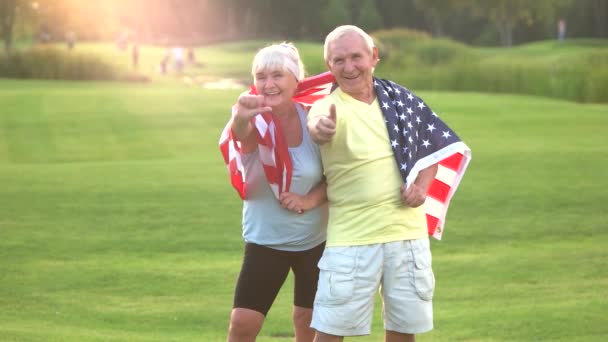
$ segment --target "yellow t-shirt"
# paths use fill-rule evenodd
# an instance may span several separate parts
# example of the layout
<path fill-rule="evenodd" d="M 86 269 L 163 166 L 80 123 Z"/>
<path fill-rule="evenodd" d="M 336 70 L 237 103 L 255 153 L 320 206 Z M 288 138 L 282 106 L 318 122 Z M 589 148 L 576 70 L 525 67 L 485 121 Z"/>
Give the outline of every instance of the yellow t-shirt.
<path fill-rule="evenodd" d="M 321 155 L 328 186 L 327 193 L 330 205 L 326 246 L 342 246 L 361 245 L 422 238 L 427 237 L 426 217 L 422 206 L 415 208 L 408 207 L 400 200 L 400 188 L 403 182 L 399 173 L 389 140 L 387 129 L 377 99 L 370 105 L 355 99 L 338 88 L 330 95 L 314 104 L 308 116 L 309 120 L 320 115 L 328 115 L 330 103 L 335 103 L 337 116 L 336 133 L 331 141 L 320 146 Z"/>

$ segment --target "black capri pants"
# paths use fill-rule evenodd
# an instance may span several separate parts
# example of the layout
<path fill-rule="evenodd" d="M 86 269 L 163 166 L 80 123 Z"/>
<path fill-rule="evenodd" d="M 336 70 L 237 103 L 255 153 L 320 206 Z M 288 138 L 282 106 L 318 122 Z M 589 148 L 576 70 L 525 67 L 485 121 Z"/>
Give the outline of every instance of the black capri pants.
<path fill-rule="evenodd" d="M 305 251 L 282 251 L 251 243 L 246 243 L 242 266 L 236 287 L 233 308 L 245 308 L 257 311 L 266 316 L 286 278 L 291 269 L 294 274 L 294 305 L 306 308 L 312 308 L 317 288 L 319 273 L 317 264 L 324 251 L 325 243 Z"/>

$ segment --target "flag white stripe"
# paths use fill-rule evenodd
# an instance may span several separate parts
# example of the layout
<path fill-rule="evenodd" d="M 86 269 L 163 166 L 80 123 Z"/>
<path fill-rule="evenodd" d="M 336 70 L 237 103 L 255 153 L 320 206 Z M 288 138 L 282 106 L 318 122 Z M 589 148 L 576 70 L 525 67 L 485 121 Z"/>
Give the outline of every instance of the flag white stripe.
<path fill-rule="evenodd" d="M 268 125 L 262 116 L 263 115 L 257 115 L 255 118 L 255 124 L 256 128 L 260 134 L 260 136 L 265 136 L 266 133 L 268 129 Z"/>
<path fill-rule="evenodd" d="M 425 208 L 425 212 L 430 215 L 437 218 L 441 221 L 443 222 L 443 221 L 445 214 L 445 204 L 433 198 L 429 197 L 427 197 L 425 202 L 424 204 Z"/>
<path fill-rule="evenodd" d="M 450 169 L 446 167 L 439 165 L 437 173 L 435 177 L 438 180 L 450 186 L 452 185 L 457 176 L 457 172 Z"/>
<path fill-rule="evenodd" d="M 259 150 L 259 154 L 262 164 L 268 166 L 276 167 L 276 161 L 273 147 L 269 147 L 259 144 L 261 145 L 258 145 Z"/>

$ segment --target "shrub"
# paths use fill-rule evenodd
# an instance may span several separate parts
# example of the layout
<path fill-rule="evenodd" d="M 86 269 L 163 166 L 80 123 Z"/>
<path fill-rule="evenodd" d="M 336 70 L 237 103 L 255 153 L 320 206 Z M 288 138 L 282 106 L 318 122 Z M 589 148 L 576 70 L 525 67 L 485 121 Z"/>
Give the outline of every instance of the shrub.
<path fill-rule="evenodd" d="M 381 59 L 389 58 L 393 55 L 398 55 L 409 52 L 409 48 L 415 44 L 422 41 L 431 40 L 431 36 L 425 32 L 402 28 L 397 28 L 395 29 L 374 31 L 372 36 L 376 45 L 378 47 Z"/>
<path fill-rule="evenodd" d="M 373 32 L 372 36 L 376 39 L 389 46 L 399 48 L 404 46 L 413 42 L 418 42 L 424 40 L 428 40 L 432 39 L 430 34 L 426 32 L 411 29 L 401 28 L 393 28 L 395 29 L 384 30 L 380 30 Z"/>
<path fill-rule="evenodd" d="M 422 89 L 514 93 L 553 97 L 582 102 L 608 102 L 608 50 L 604 41 L 599 42 L 584 40 L 579 44 L 571 40 L 568 46 L 561 46 L 552 42 L 539 42 L 509 49 L 492 49 L 474 48 L 446 39 L 432 39 L 426 34 L 414 31 L 400 29 L 373 33 L 374 37 L 388 53 L 377 66 L 379 77 L 389 78 L 401 83 L 413 90 Z"/>
<path fill-rule="evenodd" d="M 15 78 L 53 79 L 62 80 L 126 80 L 127 76 L 133 78 L 133 75 L 128 76 L 126 72 L 118 67 L 94 55 L 75 52 L 52 47 L 47 47 L 43 46 L 23 50 L 11 51 L 10 53 L 0 54 L 0 77 Z"/>
<path fill-rule="evenodd" d="M 432 40 L 424 40 L 418 43 L 412 50 L 416 51 L 421 63 L 433 65 L 444 64 L 462 60 L 470 60 L 475 57 L 471 50 L 464 45 L 448 39 L 436 39 Z"/>

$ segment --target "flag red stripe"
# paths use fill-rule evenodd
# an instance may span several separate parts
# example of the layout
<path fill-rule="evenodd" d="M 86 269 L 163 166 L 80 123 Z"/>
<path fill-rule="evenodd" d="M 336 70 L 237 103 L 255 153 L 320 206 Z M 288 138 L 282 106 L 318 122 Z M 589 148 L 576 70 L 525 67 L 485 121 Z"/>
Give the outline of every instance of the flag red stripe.
<path fill-rule="evenodd" d="M 229 141 L 227 141 L 221 144 L 220 145 L 221 152 L 224 158 L 226 164 L 229 164 Z"/>
<path fill-rule="evenodd" d="M 292 176 L 292 165 L 291 158 L 289 154 L 288 148 L 284 134 L 281 125 L 275 123 L 275 140 L 283 142 L 280 146 L 275 146 L 275 153 L 277 156 L 277 171 L 279 179 L 277 180 L 277 184 L 279 184 L 279 192 L 288 192 L 290 189 L 291 180 Z M 285 186 L 283 189 L 283 177 L 285 177 Z M 274 121 L 278 123 L 280 121 L 276 120 Z"/>
<path fill-rule="evenodd" d="M 428 214 L 426 214 L 427 222 L 427 226 L 429 235 L 433 235 L 435 232 L 439 224 L 439 219 L 435 217 Z"/>
<path fill-rule="evenodd" d="M 463 157 L 464 156 L 460 153 L 456 153 L 451 156 L 442 160 L 439 164 L 445 167 L 457 172 L 459 170 Z"/>
<path fill-rule="evenodd" d="M 443 203 L 445 203 L 448 197 L 451 187 L 451 186 L 446 184 L 442 182 L 437 179 L 433 179 L 429 188 L 427 191 L 427 196 L 429 196 Z"/>
<path fill-rule="evenodd" d="M 325 72 L 323 73 L 309 77 L 299 82 L 296 93 L 296 97 L 300 95 L 301 92 L 306 91 L 311 88 L 322 89 L 317 86 L 327 84 L 331 84 L 335 81 L 333 75 L 329 72 Z"/>

